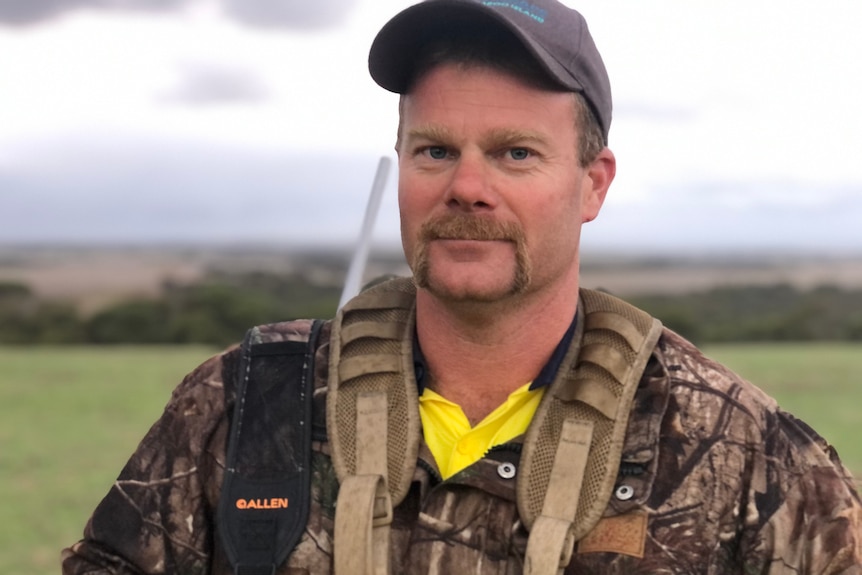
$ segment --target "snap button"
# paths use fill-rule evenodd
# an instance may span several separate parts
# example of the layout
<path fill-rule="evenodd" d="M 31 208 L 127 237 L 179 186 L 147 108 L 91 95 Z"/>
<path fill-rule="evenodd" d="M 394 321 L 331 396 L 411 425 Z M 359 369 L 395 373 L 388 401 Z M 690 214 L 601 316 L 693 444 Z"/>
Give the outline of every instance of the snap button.
<path fill-rule="evenodd" d="M 499 465 L 497 469 L 498 474 L 501 478 L 506 479 L 511 479 L 515 477 L 516 473 L 516 467 L 513 463 L 505 462 Z"/>
<path fill-rule="evenodd" d="M 615 495 L 618 500 L 624 501 L 628 501 L 633 497 L 635 492 L 633 487 L 624 484 L 617 487 L 615 491 Z"/>

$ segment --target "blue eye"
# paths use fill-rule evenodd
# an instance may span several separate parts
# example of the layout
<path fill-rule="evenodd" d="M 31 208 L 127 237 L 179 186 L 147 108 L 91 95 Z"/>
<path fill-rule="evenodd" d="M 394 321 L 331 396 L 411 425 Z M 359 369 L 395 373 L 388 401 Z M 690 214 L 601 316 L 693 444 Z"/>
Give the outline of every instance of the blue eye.
<path fill-rule="evenodd" d="M 530 157 L 530 152 L 525 148 L 514 148 L 509 151 L 511 159 L 520 160 L 524 160 Z"/>
<path fill-rule="evenodd" d="M 433 159 L 445 159 L 448 154 L 446 148 L 439 146 L 432 146 L 427 149 L 428 156 Z"/>

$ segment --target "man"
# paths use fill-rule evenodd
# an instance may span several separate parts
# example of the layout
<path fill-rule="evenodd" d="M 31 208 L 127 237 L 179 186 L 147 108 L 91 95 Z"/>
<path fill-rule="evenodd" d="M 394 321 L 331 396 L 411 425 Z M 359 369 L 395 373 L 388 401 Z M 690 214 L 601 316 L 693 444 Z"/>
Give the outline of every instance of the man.
<path fill-rule="evenodd" d="M 604 67 L 581 15 L 554 1 L 428 0 L 397 15 L 380 32 L 371 49 L 370 73 L 382 87 L 402 94 L 397 144 L 402 241 L 414 278 L 378 284 L 349 303 L 332 323 L 290 322 L 257 328 L 249 341 L 262 346 L 311 341 L 305 364 L 313 365 L 314 406 L 310 418 L 248 416 L 279 404 L 237 391 L 242 383 L 259 377 L 267 394 L 299 379 L 249 364 L 272 347 L 229 349 L 188 376 L 94 514 L 81 542 L 64 552 L 63 573 L 233 573 L 265 572 L 290 573 L 862 573 L 862 503 L 834 450 L 810 428 L 779 409 L 774 401 L 638 310 L 612 297 L 578 288 L 580 226 L 596 217 L 615 174 L 615 158 L 606 145 L 611 119 L 610 87 Z M 233 500 L 221 487 L 247 465 L 260 471 L 292 461 L 309 429 L 310 469 L 298 464 L 296 476 L 310 476 L 308 489 L 282 498 L 266 494 Z M 273 521 L 248 522 L 239 544 L 224 533 L 247 512 L 309 506 L 286 556 L 246 563 L 235 549 L 268 547 L 275 535 L 249 537 L 249 524 L 263 529 Z M 249 459 L 265 436 L 252 433 L 252 442 L 230 439 L 231 449 L 252 462 L 225 465 L 231 430 L 263 421 L 275 428 L 267 433 L 297 437 L 275 457 L 267 447 Z"/>

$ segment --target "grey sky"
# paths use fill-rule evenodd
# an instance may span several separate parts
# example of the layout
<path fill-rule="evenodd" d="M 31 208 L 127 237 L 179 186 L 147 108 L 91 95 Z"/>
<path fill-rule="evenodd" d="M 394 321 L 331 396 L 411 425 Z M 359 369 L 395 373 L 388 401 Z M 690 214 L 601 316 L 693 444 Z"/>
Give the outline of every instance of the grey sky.
<path fill-rule="evenodd" d="M 83 241 L 243 240 L 291 242 L 317 237 L 351 243 L 359 230 L 367 194 L 379 156 L 393 154 L 398 97 L 379 89 L 367 74 L 367 48 L 380 25 L 410 2 L 403 0 L 317 0 L 304 3 L 273 0 L 29 0 L 0 1 L 0 242 Z M 816 6 L 779 0 L 728 0 L 716 5 L 682 0 L 585 0 L 571 3 L 584 12 L 609 69 L 616 106 L 609 140 L 618 160 L 618 173 L 601 216 L 585 229 L 585 246 L 734 249 L 783 246 L 789 249 L 862 250 L 862 114 L 857 113 L 862 91 L 855 74 L 862 41 L 855 24 L 862 20 L 862 4 L 854 0 L 830 0 Z M 378 240 L 395 243 L 399 238 L 394 173 L 375 232 Z"/>
<path fill-rule="evenodd" d="M 141 11 L 162 11 L 175 9 L 194 0 L 0 0 L 0 23 L 8 25 L 32 25 L 50 20 L 81 9 L 112 10 Z"/>
<path fill-rule="evenodd" d="M 343 22 L 355 4 L 355 0 L 310 0 L 306 1 L 280 0 L 206 0 L 221 3 L 226 15 L 248 25 L 266 28 L 291 28 L 301 30 L 324 28 L 337 25 Z M 0 0 L 0 24 L 16 26 L 38 24 L 83 9 L 107 11 L 148 12 L 171 11 L 188 6 L 201 0 Z"/>
<path fill-rule="evenodd" d="M 194 106 L 199 105 L 212 105 L 226 103 L 251 102 L 263 100 L 268 96 L 264 81 L 249 70 L 240 68 L 231 68 L 210 64 L 187 64 L 183 70 L 175 90 L 167 95 L 167 101 L 183 103 Z"/>

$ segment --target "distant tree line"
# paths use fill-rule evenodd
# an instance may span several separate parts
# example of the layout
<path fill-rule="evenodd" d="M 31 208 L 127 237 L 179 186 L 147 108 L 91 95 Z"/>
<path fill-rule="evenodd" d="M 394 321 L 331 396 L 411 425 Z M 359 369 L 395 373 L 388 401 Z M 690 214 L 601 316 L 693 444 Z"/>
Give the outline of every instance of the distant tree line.
<path fill-rule="evenodd" d="M 73 304 L 40 299 L 24 284 L 0 282 L 0 344 L 173 344 L 196 343 L 224 346 L 239 341 L 249 326 L 296 318 L 329 318 L 335 314 L 341 288 L 336 285 L 321 285 L 298 275 L 283 276 L 265 273 L 226 274 L 218 273 L 192 285 L 167 284 L 159 298 L 138 298 L 125 300 L 85 317 Z M 686 294 L 643 295 L 625 298 L 662 320 L 665 325 L 697 343 L 758 341 L 862 341 L 862 290 L 849 290 L 828 286 L 805 291 L 785 284 L 769 286 L 724 287 Z"/>
<path fill-rule="evenodd" d="M 705 291 L 681 295 L 647 295 L 626 299 L 659 318 L 668 327 L 697 343 L 723 342 L 778 341 L 862 341 L 862 290 L 847 290 L 833 286 L 823 286 L 809 290 L 801 290 L 787 284 L 767 286 L 719 287 Z"/>
<path fill-rule="evenodd" d="M 176 344 L 197 343 L 223 346 L 239 341 L 249 327 L 259 324 L 298 318 L 333 317 L 340 295 L 340 287 L 315 284 L 301 276 L 283 276 L 261 273 L 232 274 L 214 273 L 202 281 L 190 285 L 166 284 L 159 298 L 135 298 L 122 301 L 88 316 L 79 313 L 74 304 L 43 300 L 36 297 L 26 285 L 0 282 L 0 344 Z"/>

